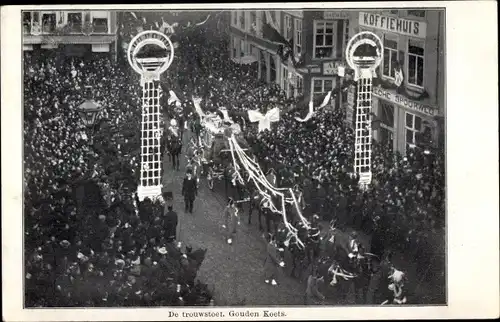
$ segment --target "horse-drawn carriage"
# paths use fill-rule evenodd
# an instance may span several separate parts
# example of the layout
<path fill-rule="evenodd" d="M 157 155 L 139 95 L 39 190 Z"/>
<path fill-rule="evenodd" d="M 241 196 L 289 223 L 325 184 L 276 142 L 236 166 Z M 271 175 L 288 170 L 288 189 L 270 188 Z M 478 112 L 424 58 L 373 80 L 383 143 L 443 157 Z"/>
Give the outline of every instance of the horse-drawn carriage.
<path fill-rule="evenodd" d="M 228 131 L 230 129 L 234 133 L 238 135 L 241 131 L 237 125 L 223 122 L 225 121 L 216 114 L 204 116 L 198 145 L 201 151 L 201 174 L 206 175 L 208 187 L 213 190 L 215 180 L 221 180 L 226 179 L 231 180 L 234 170 L 232 167 L 233 162 L 228 139 Z M 247 147 L 248 145 L 244 139 L 238 136 L 237 138 L 241 146 Z"/>

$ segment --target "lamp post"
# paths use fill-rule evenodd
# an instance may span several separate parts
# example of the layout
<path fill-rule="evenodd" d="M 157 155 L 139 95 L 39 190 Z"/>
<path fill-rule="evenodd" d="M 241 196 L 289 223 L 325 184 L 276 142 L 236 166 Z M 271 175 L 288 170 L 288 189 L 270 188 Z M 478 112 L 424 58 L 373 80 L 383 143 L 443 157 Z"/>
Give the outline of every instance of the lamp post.
<path fill-rule="evenodd" d="M 83 122 L 88 128 L 92 130 L 90 138 L 90 144 L 93 144 L 93 136 L 96 122 L 103 108 L 93 100 L 88 99 L 82 103 L 78 108 L 78 112 Z"/>

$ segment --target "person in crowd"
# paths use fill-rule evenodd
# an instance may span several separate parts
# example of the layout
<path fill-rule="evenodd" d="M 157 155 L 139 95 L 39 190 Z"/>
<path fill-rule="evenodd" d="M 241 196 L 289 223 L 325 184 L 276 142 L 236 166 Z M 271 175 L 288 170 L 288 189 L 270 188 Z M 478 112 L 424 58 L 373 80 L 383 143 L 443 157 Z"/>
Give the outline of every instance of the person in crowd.
<path fill-rule="evenodd" d="M 232 197 L 228 198 L 228 203 L 224 211 L 224 222 L 223 227 L 226 232 L 226 239 L 227 243 L 231 245 L 233 242 L 237 232 L 237 228 L 240 224 L 240 212 Z"/>
<path fill-rule="evenodd" d="M 185 212 L 188 213 L 188 212 L 192 214 L 193 212 L 193 208 L 194 202 L 198 192 L 197 182 L 193 175 L 192 170 L 193 169 L 188 169 L 182 185 L 182 196 L 184 197 L 185 205 Z"/>
<path fill-rule="evenodd" d="M 311 305 L 318 304 L 317 301 L 324 301 L 325 297 L 319 290 L 319 285 L 324 283 L 324 277 L 320 275 L 318 271 L 317 266 L 313 266 L 311 274 L 307 277 L 307 283 L 304 298 L 304 305 Z"/>
<path fill-rule="evenodd" d="M 177 240 L 178 216 L 176 212 L 174 211 L 172 206 L 168 206 L 168 212 L 166 212 L 164 217 L 164 221 L 166 236 L 167 241 L 170 242 Z"/>
<path fill-rule="evenodd" d="M 180 166 L 179 154 L 180 156 L 182 149 L 182 141 L 177 137 L 173 135 L 173 136 L 170 137 L 169 146 L 169 151 L 172 159 L 172 163 L 173 169 L 178 170 L 179 170 Z"/>
<path fill-rule="evenodd" d="M 283 268 L 285 265 L 283 258 L 283 250 L 278 247 L 275 237 L 271 234 L 266 234 L 265 237 L 267 246 L 266 247 L 266 257 L 264 261 L 264 282 L 273 286 L 277 286 L 278 284 L 277 279 L 279 268 Z"/>
<path fill-rule="evenodd" d="M 140 176 L 141 84 L 131 73 L 120 45 L 120 63 L 95 53 L 85 57 L 66 57 L 56 51 L 24 52 L 24 77 L 23 110 L 25 239 L 26 267 L 26 302 L 31 306 L 123 305 L 132 301 L 146 305 L 169 305 L 165 280 L 156 247 L 166 241 L 165 227 L 157 219 L 164 209 L 139 201 L 131 192 L 136 191 Z M 335 214 L 339 228 L 368 229 L 366 224 L 376 219 L 380 252 L 385 252 L 388 245 L 411 254 L 417 263 L 425 262 L 436 247 L 427 243 L 431 237 L 442 235 L 445 221 L 445 188 L 444 153 L 440 148 L 427 153 L 417 147 L 409 147 L 405 155 L 394 153 L 385 145 L 374 142 L 372 155 L 373 183 L 361 199 L 356 196 L 360 194 L 355 176 L 351 175 L 354 152 L 354 132 L 344 125 L 345 114 L 343 110 L 320 110 L 306 123 L 298 124 L 294 117 L 306 112 L 297 107 L 297 100 L 286 98 L 286 93 L 276 84 L 259 83 L 251 74 L 250 68 L 236 64 L 228 59 L 229 41 L 214 45 L 203 27 L 176 31 L 179 46 L 176 50 L 176 59 L 169 70 L 178 78 L 170 86 L 185 101 L 192 96 L 203 95 L 202 107 L 205 112 L 214 112 L 224 105 L 229 113 L 238 112 L 242 115 L 250 109 L 280 106 L 280 121 L 273 124 L 271 129 L 258 133 L 256 124 L 248 123 L 243 127 L 243 134 L 252 147 L 253 156 L 263 169 L 280 169 L 280 186 L 291 187 L 297 183 L 303 192 L 305 217 L 317 212 L 324 221 Z M 85 87 L 91 84 L 93 100 L 104 108 L 94 134 L 90 135 L 77 112 L 77 107 L 88 96 Z M 102 274 L 102 279 L 110 283 L 90 299 L 74 293 L 71 286 L 74 281 L 88 285 Z M 110 185 L 103 191 L 109 204 L 96 202 L 99 193 L 89 195 L 89 189 L 73 189 L 71 185 L 87 180 Z M 197 193 L 196 184 L 182 189 L 187 211 L 191 210 Z M 120 29 L 120 37 L 127 43 L 137 32 L 132 19 Z M 139 253 L 141 276 L 134 282 L 128 280 L 127 275 Z M 144 288 L 139 297 L 126 296 L 139 285 Z M 43 296 L 54 285 L 54 299 Z M 167 108 L 174 117 L 177 111 Z"/>

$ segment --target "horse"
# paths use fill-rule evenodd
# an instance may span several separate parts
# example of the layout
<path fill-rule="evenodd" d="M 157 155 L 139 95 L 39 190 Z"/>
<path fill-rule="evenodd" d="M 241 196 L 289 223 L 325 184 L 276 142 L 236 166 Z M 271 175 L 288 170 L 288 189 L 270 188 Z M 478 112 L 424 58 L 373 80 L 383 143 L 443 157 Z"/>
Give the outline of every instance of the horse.
<path fill-rule="evenodd" d="M 379 258 L 368 251 L 371 244 L 358 242 L 359 244 L 356 252 L 351 249 L 351 239 L 349 235 L 335 227 L 336 220 L 330 221 L 330 228 L 326 235 L 321 238 L 322 245 L 321 254 L 323 258 L 323 265 L 327 267 L 329 262 L 328 273 L 324 276 L 328 278 L 333 275 L 330 285 L 335 286 L 339 279 L 335 277 L 341 272 L 339 276 L 348 276 L 346 280 L 352 282 L 352 290 L 354 294 L 354 301 L 364 303 L 368 285 L 373 272 L 373 262 Z"/>

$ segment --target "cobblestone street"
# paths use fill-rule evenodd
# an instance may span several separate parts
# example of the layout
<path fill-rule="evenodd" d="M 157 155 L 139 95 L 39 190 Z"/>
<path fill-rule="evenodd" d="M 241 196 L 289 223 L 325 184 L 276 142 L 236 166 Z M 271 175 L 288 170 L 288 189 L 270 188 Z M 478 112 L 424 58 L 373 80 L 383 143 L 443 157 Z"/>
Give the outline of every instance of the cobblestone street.
<path fill-rule="evenodd" d="M 207 255 L 199 271 L 198 279 L 214 288 L 217 305 L 252 305 L 256 306 L 283 305 L 303 305 L 303 298 L 305 287 L 305 281 L 300 281 L 289 276 L 289 270 L 282 271 L 278 279 L 279 286 L 271 286 L 264 283 L 263 278 L 263 271 L 265 256 L 265 243 L 261 233 L 258 228 L 257 217 L 253 218 L 252 225 L 248 225 L 247 206 L 244 206 L 244 211 L 236 238 L 232 246 L 225 242 L 222 228 L 224 207 L 226 205 L 222 182 L 215 182 L 213 191 L 209 190 L 205 178 L 200 179 L 200 187 L 198 196 L 195 202 L 193 214 L 185 214 L 183 200 L 181 194 L 182 179 L 185 173 L 184 163 L 186 159 L 183 153 L 180 158 L 181 162 L 180 171 L 174 171 L 166 155 L 164 161 L 164 171 L 163 185 L 172 190 L 174 197 L 174 206 L 179 216 L 180 234 L 179 240 L 195 248 L 208 248 Z M 184 150 L 187 145 L 189 133 L 184 134 Z"/>

